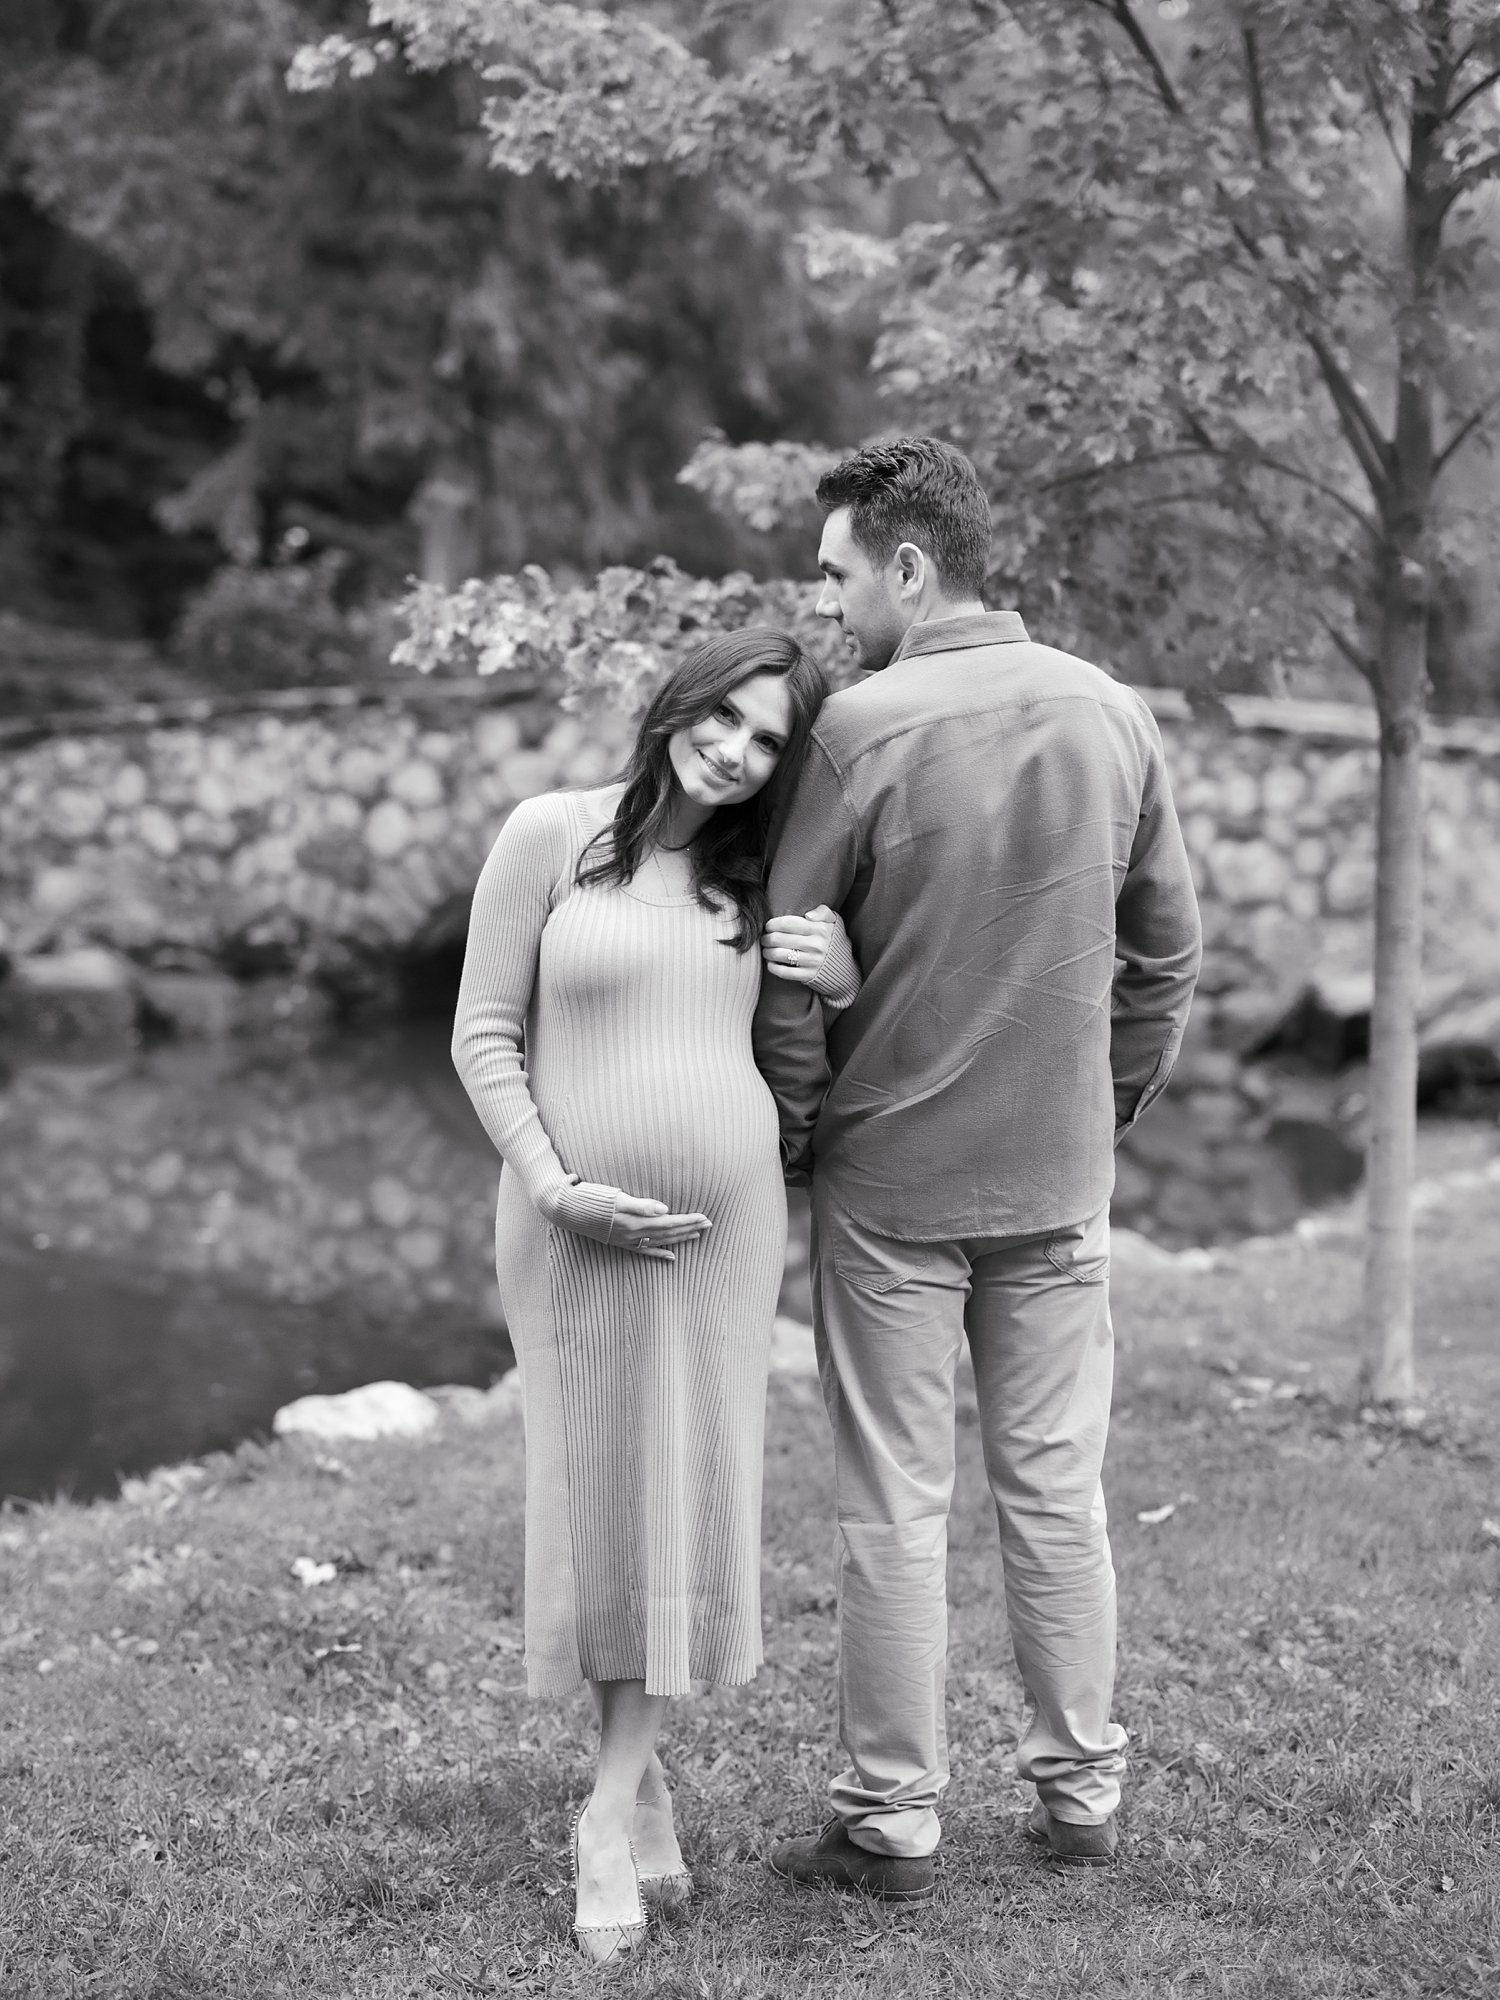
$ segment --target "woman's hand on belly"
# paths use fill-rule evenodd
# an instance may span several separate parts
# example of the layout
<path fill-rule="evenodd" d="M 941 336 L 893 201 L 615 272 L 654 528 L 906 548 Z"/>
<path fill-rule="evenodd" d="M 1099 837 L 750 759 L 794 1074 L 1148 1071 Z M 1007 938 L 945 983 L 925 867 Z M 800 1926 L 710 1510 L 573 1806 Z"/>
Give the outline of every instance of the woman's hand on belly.
<path fill-rule="evenodd" d="M 602 1184 L 575 1183 L 561 1189 L 549 1206 L 548 1221 L 591 1239 L 642 1256 L 675 1263 L 675 1247 L 694 1242 L 713 1226 L 703 1213 L 672 1213 L 662 1201 L 634 1195 Z"/>

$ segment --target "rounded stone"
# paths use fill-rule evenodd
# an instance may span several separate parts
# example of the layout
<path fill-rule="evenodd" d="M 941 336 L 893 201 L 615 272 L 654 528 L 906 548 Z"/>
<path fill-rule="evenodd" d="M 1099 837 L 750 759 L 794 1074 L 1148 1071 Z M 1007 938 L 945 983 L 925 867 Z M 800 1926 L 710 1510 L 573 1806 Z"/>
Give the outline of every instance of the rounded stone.
<path fill-rule="evenodd" d="M 1305 835 L 1297 841 L 1293 851 L 1293 864 L 1299 876 L 1320 879 L 1328 865 L 1328 849 L 1325 841 L 1314 835 Z"/>
<path fill-rule="evenodd" d="M 369 1206 L 379 1222 L 386 1227 L 398 1231 L 406 1228 L 417 1212 L 416 1198 L 404 1182 L 392 1176 L 382 1174 L 371 1184 L 368 1193 Z"/>
<path fill-rule="evenodd" d="M 1292 813 L 1302 802 L 1307 792 L 1307 780 L 1303 771 L 1294 764 L 1277 764 L 1268 769 L 1261 780 L 1262 805 L 1266 815 L 1271 818 L 1280 818 Z"/>
<path fill-rule="evenodd" d="M 32 887 L 31 902 L 40 913 L 51 916 L 65 916 L 88 902 L 95 886 L 86 872 L 76 868 L 52 867 L 43 870 Z"/>
<path fill-rule="evenodd" d="M 1217 837 L 1218 827 L 1214 816 L 1207 812 L 1194 812 L 1182 820 L 1182 830 L 1184 841 L 1190 855 L 1206 855 Z"/>
<path fill-rule="evenodd" d="M 369 850 L 380 859 L 390 859 L 403 852 L 413 844 L 415 830 L 411 815 L 398 800 L 386 799 L 373 809 L 365 822 L 364 837 Z"/>
<path fill-rule="evenodd" d="M 431 763 L 418 759 L 402 766 L 390 779 L 388 788 L 391 796 L 418 810 L 439 806 L 444 799 L 444 787 L 440 774 Z"/>
<path fill-rule="evenodd" d="M 1238 821 L 1253 821 L 1259 819 L 1261 808 L 1261 786 L 1255 774 L 1243 769 L 1235 769 L 1226 774 L 1220 783 L 1219 804 L 1221 815 Z"/>
<path fill-rule="evenodd" d="M 1359 854 L 1347 854 L 1336 861 L 1326 876 L 1323 887 L 1323 902 L 1326 909 L 1337 914 L 1350 914 L 1367 910 L 1373 906 L 1375 886 L 1375 866 L 1372 858 Z"/>
<path fill-rule="evenodd" d="M 362 745 L 356 745 L 342 754 L 335 767 L 336 780 L 340 787 L 360 798 L 371 798 L 383 787 L 387 766 L 387 759 L 372 748 Z"/>
<path fill-rule="evenodd" d="M 434 1229 L 416 1228 L 398 1235 L 396 1246 L 402 1261 L 412 1269 L 426 1271 L 435 1268 L 442 1260 L 445 1253 L 444 1237 Z"/>
<path fill-rule="evenodd" d="M 487 713 L 481 716 L 474 726 L 472 737 L 474 748 L 482 761 L 497 764 L 520 746 L 520 728 L 514 715 L 504 711 Z"/>
<path fill-rule="evenodd" d="M 1315 787 L 1318 799 L 1325 807 L 1336 807 L 1361 799 L 1373 797 L 1376 768 L 1376 756 L 1373 750 L 1351 750 L 1333 757 L 1321 767 L 1316 776 Z"/>
<path fill-rule="evenodd" d="M 127 763 L 117 771 L 108 788 L 108 794 L 111 804 L 118 808 L 129 809 L 141 804 L 147 795 L 148 785 L 146 773 L 137 763 Z"/>
<path fill-rule="evenodd" d="M 1441 861 L 1449 859 L 1456 853 L 1459 843 L 1459 830 L 1452 817 L 1442 810 L 1428 809 L 1425 821 L 1425 840 L 1428 855 L 1431 859 Z"/>
<path fill-rule="evenodd" d="M 74 786 L 64 786 L 53 792 L 48 809 L 48 821 L 52 831 L 67 840 L 84 839 L 97 831 L 105 816 L 106 802 L 97 792 Z"/>
<path fill-rule="evenodd" d="M 1219 894 L 1235 906 L 1243 906 L 1273 902 L 1281 897 L 1289 879 L 1289 867 L 1285 857 L 1265 840 L 1238 841 L 1225 839 L 1216 842 L 1210 851 L 1209 862 L 1213 884 Z"/>
<path fill-rule="evenodd" d="M 141 810 L 137 820 L 137 832 L 142 843 L 159 858 L 170 859 L 179 852 L 181 841 L 177 826 L 168 814 L 160 807 L 148 805 Z"/>
<path fill-rule="evenodd" d="M 501 774 L 512 797 L 521 800 L 542 794 L 554 788 L 557 781 L 556 767 L 551 759 L 539 751 L 518 750 L 507 756 L 501 766 Z"/>
<path fill-rule="evenodd" d="M 1315 880 L 1299 880 L 1291 883 L 1285 893 L 1284 900 L 1285 908 L 1291 916 L 1304 923 L 1312 922 L 1318 915 L 1321 907 L 1320 884 Z"/>
<path fill-rule="evenodd" d="M 232 790 L 223 777 L 210 770 L 203 773 L 194 789 L 194 797 L 198 810 L 212 819 L 226 819 L 233 813 L 235 801 Z"/>

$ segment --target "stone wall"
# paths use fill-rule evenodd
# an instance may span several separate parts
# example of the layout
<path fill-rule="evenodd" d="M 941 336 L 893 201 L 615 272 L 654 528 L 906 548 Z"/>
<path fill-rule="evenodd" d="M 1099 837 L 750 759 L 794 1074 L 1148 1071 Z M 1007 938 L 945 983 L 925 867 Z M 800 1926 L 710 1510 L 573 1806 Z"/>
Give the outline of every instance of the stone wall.
<path fill-rule="evenodd" d="M 336 980 L 352 958 L 373 963 L 430 943 L 434 925 L 455 925 L 488 847 L 515 801 L 560 785 L 597 781 L 620 762 L 623 727 L 585 726 L 526 695 L 505 697 L 489 683 L 426 684 L 367 702 L 339 693 L 266 697 L 244 713 L 138 711 L 0 746 L 0 940 L 14 957 L 102 944 L 148 967 L 285 971 Z M 1374 867 L 1375 744 L 1372 717 L 1352 707 L 1235 698 L 1231 726 L 1194 720 L 1176 693 L 1149 695 L 1160 721 L 1202 900 L 1208 944 L 1198 1037 L 1235 1047 L 1311 976 L 1357 975 L 1369 967 Z M 1434 724 L 1428 762 L 1428 963 L 1435 980 L 1500 975 L 1500 731 L 1494 724 Z"/>
<path fill-rule="evenodd" d="M 515 801 L 563 785 L 598 781 L 619 762 L 624 731 L 584 727 L 534 699 L 505 696 L 483 683 L 421 686 L 410 695 L 363 703 L 329 697 L 266 697 L 248 713 L 204 713 L 165 722 L 151 711 L 112 718 L 109 727 L 0 748 L 0 942 L 17 958 L 90 944 L 107 946 L 145 965 L 335 975 L 352 955 L 374 961 L 412 948 L 440 914 L 467 898 L 489 846 Z"/>

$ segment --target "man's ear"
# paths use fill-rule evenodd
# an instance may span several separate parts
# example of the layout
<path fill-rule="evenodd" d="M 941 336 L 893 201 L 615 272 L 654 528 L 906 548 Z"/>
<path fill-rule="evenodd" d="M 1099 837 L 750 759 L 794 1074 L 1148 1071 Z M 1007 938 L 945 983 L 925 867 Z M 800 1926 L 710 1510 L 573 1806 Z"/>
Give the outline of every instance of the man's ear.
<path fill-rule="evenodd" d="M 913 543 L 903 542 L 898 546 L 894 557 L 897 573 L 899 594 L 905 599 L 919 596 L 925 581 L 927 564 L 924 552 Z"/>

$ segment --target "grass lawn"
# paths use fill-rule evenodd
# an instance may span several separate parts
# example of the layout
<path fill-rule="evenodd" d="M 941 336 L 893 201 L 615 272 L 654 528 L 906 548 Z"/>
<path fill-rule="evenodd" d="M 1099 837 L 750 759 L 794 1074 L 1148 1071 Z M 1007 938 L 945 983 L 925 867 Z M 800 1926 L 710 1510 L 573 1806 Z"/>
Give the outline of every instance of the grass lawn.
<path fill-rule="evenodd" d="M 1500 1982 L 1500 1183 L 1462 1190 L 1424 1214 L 1420 1287 L 1429 1414 L 1410 1428 L 1368 1423 L 1348 1408 L 1358 1241 L 1280 1242 L 1239 1250 L 1208 1274 L 1122 1270 L 1115 1285 L 1122 1354 L 1108 1483 L 1123 1613 L 1118 1709 L 1133 1738 L 1121 1867 L 1105 1874 L 1060 1872 L 1022 1843 L 1012 1757 L 1022 1712 L 999 1604 L 995 1543 L 972 1422 L 963 1422 L 951 1560 L 953 1766 L 937 1902 L 907 1914 L 775 1884 L 759 1863 L 770 1834 L 817 1825 L 834 1749 L 830 1466 L 821 1410 L 799 1377 L 773 1384 L 766 1508 L 767 1666 L 755 1687 L 680 1704 L 665 1751 L 701 1899 L 611 1985 L 619 1994 L 823 2000 L 823 1996 L 1496 1996 Z M 7 2000 L 236 2000 L 592 1992 L 600 1982 L 569 1950 L 564 1828 L 584 1781 L 591 1738 L 584 1703 L 533 1706 L 522 1694 L 520 1440 L 516 1426 L 450 1424 L 432 1440 L 357 1448 L 251 1447 L 135 1501 L 11 1513 L 0 1524 L 0 1994 Z M 337 1561 L 335 1579 L 304 1589 L 290 1571 L 297 1557 Z"/>

